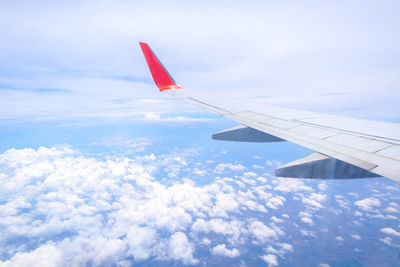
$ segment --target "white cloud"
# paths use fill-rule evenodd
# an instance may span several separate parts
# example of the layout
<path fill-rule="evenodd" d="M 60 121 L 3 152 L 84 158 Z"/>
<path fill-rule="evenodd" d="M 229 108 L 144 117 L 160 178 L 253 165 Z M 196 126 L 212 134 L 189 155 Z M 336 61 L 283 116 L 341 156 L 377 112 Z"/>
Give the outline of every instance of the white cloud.
<path fill-rule="evenodd" d="M 259 165 L 255 164 L 254 164 L 251 166 L 255 169 L 264 169 L 264 166 Z"/>
<path fill-rule="evenodd" d="M 307 236 L 316 238 L 316 233 L 313 231 L 301 229 L 300 232 L 303 236 Z"/>
<path fill-rule="evenodd" d="M 286 200 L 283 196 L 276 196 L 274 197 L 268 198 L 267 203 L 266 201 L 266 206 L 269 208 L 277 210 L 280 206 L 283 206 Z"/>
<path fill-rule="evenodd" d="M 267 253 L 276 254 L 280 255 L 278 256 L 283 256 L 286 254 L 294 251 L 292 245 L 287 243 L 278 243 L 277 246 L 277 248 L 273 248 L 272 246 L 269 246 L 266 250 Z"/>
<path fill-rule="evenodd" d="M 327 182 L 320 182 L 322 183 L 318 184 L 318 188 L 322 191 L 326 191 L 328 187 L 326 183 Z"/>
<path fill-rule="evenodd" d="M 180 123 L 191 122 L 198 122 L 196 123 L 203 122 L 209 122 L 215 119 L 207 118 L 194 118 L 183 116 L 174 116 L 176 117 L 168 116 L 162 116 L 162 113 L 146 112 L 142 120 L 148 121 L 167 122 L 176 122 Z"/>
<path fill-rule="evenodd" d="M 257 177 L 257 174 L 251 171 L 247 172 L 246 171 L 243 175 L 247 177 L 254 177 L 252 178 Z"/>
<path fill-rule="evenodd" d="M 336 236 L 335 240 L 340 242 L 344 241 L 343 237 L 339 236 Z"/>
<path fill-rule="evenodd" d="M 225 163 L 219 163 L 215 168 L 215 173 L 220 173 L 228 171 L 231 171 L 238 172 L 246 170 L 246 169 L 243 165 L 239 164 Z"/>
<path fill-rule="evenodd" d="M 349 209 L 350 202 L 343 196 L 341 195 L 335 195 L 335 198 L 339 205 L 341 207 L 345 209 Z"/>
<path fill-rule="evenodd" d="M 291 244 L 283 243 L 282 243 L 278 245 L 282 246 L 281 247 L 283 251 L 288 252 L 293 252 L 293 247 Z"/>
<path fill-rule="evenodd" d="M 284 234 L 282 230 L 274 224 L 267 226 L 261 222 L 252 220 L 248 222 L 247 229 L 245 227 L 245 223 L 241 221 L 237 220 L 225 221 L 219 218 L 207 221 L 203 219 L 197 219 L 195 223 L 192 226 L 191 230 L 197 234 L 213 232 L 213 233 L 221 235 L 228 236 L 228 242 L 232 244 L 237 244 L 239 240 L 243 240 L 243 236 L 250 234 L 253 238 L 259 242 L 266 242 L 271 239 L 276 239 L 280 236 L 283 236 Z"/>
<path fill-rule="evenodd" d="M 223 217 L 227 217 L 229 212 L 234 212 L 238 211 L 239 207 L 239 205 L 232 194 L 226 194 L 220 193 L 222 194 L 217 194 L 216 198 L 216 202 L 214 208 L 210 211 L 210 215 L 213 216 Z"/>
<path fill-rule="evenodd" d="M 53 253 L 62 262 L 67 261 L 72 264 L 84 265 L 91 261 L 99 265 L 108 261 L 121 262 L 132 256 L 135 261 L 143 261 L 155 258 L 162 260 L 178 260 L 185 264 L 193 264 L 197 262 L 193 255 L 195 247 L 188 239 L 184 231 L 191 231 L 195 233 L 206 233 L 213 232 L 224 236 L 231 245 L 238 241 L 244 233 L 241 229 L 245 229 L 244 222 L 230 219 L 225 221 L 219 218 L 208 220 L 202 219 L 208 215 L 228 218 L 244 207 L 248 208 L 255 204 L 257 199 L 249 190 L 243 192 L 228 186 L 223 180 L 199 187 L 193 181 L 186 179 L 166 185 L 154 179 L 152 173 L 160 166 L 167 163 L 174 163 L 183 166 L 188 164 L 185 153 L 166 155 L 136 157 L 132 159 L 123 157 L 100 160 L 85 157 L 67 147 L 49 148 L 42 147 L 37 150 L 27 149 L 18 150 L 11 149 L 0 155 L 1 172 L 0 181 L 3 203 L 0 207 L 0 213 L 8 219 L 3 221 L 2 247 L 8 251 L 15 251 L 8 260 L 13 261 L 33 255 L 44 245 L 28 249 L 24 247 L 4 247 L 9 240 L 28 237 L 32 240 L 59 240 L 42 249 L 51 249 L 56 248 L 60 255 Z M 164 233 L 171 233 L 170 238 Z"/>
<path fill-rule="evenodd" d="M 388 208 L 384 209 L 385 212 L 392 213 L 398 213 L 398 210 L 396 208 L 392 207 L 386 207 Z"/>
<path fill-rule="evenodd" d="M 319 209 L 323 208 L 323 207 L 322 203 L 326 200 L 327 196 L 323 194 L 313 193 L 311 195 L 302 197 L 302 202 L 307 206 L 312 209 Z"/>
<path fill-rule="evenodd" d="M 149 139 L 147 138 L 137 138 L 132 140 L 132 139 L 125 136 L 111 136 L 113 137 L 108 137 L 104 138 L 100 141 L 92 142 L 91 145 L 95 146 L 106 147 L 112 150 L 113 151 L 122 153 L 126 155 L 127 154 L 131 154 L 137 152 L 141 152 L 145 151 L 146 147 L 150 145 L 151 143 Z M 154 154 L 150 154 L 148 159 L 153 161 Z"/>
<path fill-rule="evenodd" d="M 351 236 L 353 239 L 360 240 L 361 240 L 361 236 L 359 235 L 354 234 Z"/>
<path fill-rule="evenodd" d="M 259 176 L 256 180 L 262 183 L 266 183 L 268 180 L 265 178 L 260 176 L 260 178 Z"/>
<path fill-rule="evenodd" d="M 379 240 L 389 246 L 392 246 L 393 245 L 391 237 L 387 237 L 383 238 L 379 239 Z"/>
<path fill-rule="evenodd" d="M 153 247 L 157 240 L 157 236 L 156 232 L 153 228 L 147 227 L 139 227 L 135 225 L 128 230 L 126 236 L 129 249 L 128 248 L 128 253 L 132 255 L 135 260 L 141 260 L 148 259 L 151 254 L 150 249 Z"/>
<path fill-rule="evenodd" d="M 307 199 L 307 209 L 299 213 L 300 218 L 290 213 L 291 222 L 288 215 L 279 210 L 267 211 L 261 208 L 265 204 L 268 209 L 279 209 L 286 204 L 288 200 L 271 189 L 270 185 L 277 181 L 268 181 L 269 184 L 236 186 L 236 179 L 223 176 L 208 184 L 200 186 L 190 179 L 179 179 L 164 184 L 152 176 L 165 164 L 174 164 L 191 169 L 193 160 L 184 153 L 173 152 L 167 155 L 155 155 L 137 156 L 133 158 L 117 157 L 98 159 L 87 157 L 66 147 L 49 148 L 10 150 L 0 155 L 0 186 L 3 190 L 0 211 L 4 217 L 0 253 L 10 253 L 2 260 L 11 262 L 34 253 L 46 244 L 60 252 L 54 254 L 61 265 L 66 262 L 77 265 L 85 265 L 92 261 L 94 265 L 105 265 L 109 262 L 131 265 L 140 262 L 156 260 L 163 261 L 179 261 L 175 264 L 194 264 L 198 262 L 195 246 L 216 248 L 214 253 L 235 256 L 247 242 L 257 246 L 266 246 L 265 254 L 280 256 L 294 251 L 293 246 L 278 240 L 287 233 L 279 227 L 300 221 L 312 224 L 317 205 L 312 202 L 324 203 L 326 196 L 303 188 L 296 196 Z M 17 238 L 27 238 L 42 245 L 17 246 L 6 243 Z M 300 234 L 315 237 L 316 233 L 310 227 L 309 232 L 300 228 Z M 252 218 L 255 212 L 263 212 L 265 216 Z M 296 183 L 296 188 L 302 188 L 303 183 Z M 395 237 L 395 232 L 382 231 Z M 225 249 L 219 244 L 226 244 Z M 388 207 L 395 207 L 393 203 Z"/>
<path fill-rule="evenodd" d="M 203 238 L 200 243 L 204 245 L 209 246 L 212 242 L 207 238 Z"/>
<path fill-rule="evenodd" d="M 192 172 L 192 173 L 196 175 L 203 176 L 207 175 L 207 171 L 205 170 L 201 170 L 197 168 L 194 168 Z"/>
<path fill-rule="evenodd" d="M 379 207 L 381 204 L 380 200 L 376 198 L 370 197 L 371 198 L 366 198 L 362 200 L 356 201 L 355 204 L 357 206 L 361 209 L 365 211 L 369 211 L 370 212 L 375 211 L 374 208 Z"/>
<path fill-rule="evenodd" d="M 380 231 L 386 234 L 395 236 L 400 237 L 400 232 L 397 231 L 393 229 L 388 227 L 389 228 L 384 228 L 380 229 Z"/>
<path fill-rule="evenodd" d="M 209 228 L 207 222 L 203 219 L 200 218 L 195 221 L 191 228 L 194 232 L 203 232 L 207 233 L 209 232 Z"/>
<path fill-rule="evenodd" d="M 273 216 L 270 218 L 273 222 L 278 223 L 282 223 L 283 221 L 283 220 L 278 218 L 274 216 Z"/>
<path fill-rule="evenodd" d="M 269 240 L 273 239 L 277 239 L 279 235 L 278 231 L 275 230 L 277 229 L 273 229 L 263 224 L 262 222 L 258 221 L 254 221 L 250 223 L 249 228 L 249 232 L 257 239 L 261 242 L 265 243 L 266 242 Z"/>
<path fill-rule="evenodd" d="M 169 256 L 173 259 L 178 260 L 182 260 L 183 263 L 193 265 L 191 264 L 196 264 L 200 261 L 199 260 L 194 258 L 193 256 L 194 250 L 194 246 L 188 240 L 185 234 L 181 232 L 176 232 L 170 237 L 169 244 Z"/>
<path fill-rule="evenodd" d="M 240 254 L 239 250 L 235 248 L 231 249 L 226 248 L 226 245 L 224 244 L 220 244 L 212 248 L 212 253 L 213 255 L 217 255 L 226 257 L 233 258 L 238 257 Z"/>
<path fill-rule="evenodd" d="M 278 166 L 282 165 L 281 162 L 274 160 L 267 160 L 265 164 L 267 166 Z"/>
<path fill-rule="evenodd" d="M 244 182 L 243 183 L 251 185 L 253 185 L 253 186 L 257 184 L 256 180 L 253 179 L 255 178 L 251 178 L 249 179 L 245 177 L 243 177 L 240 179 Z"/>
<path fill-rule="evenodd" d="M 239 202 L 243 205 L 241 206 L 246 207 L 250 210 L 255 211 L 262 212 L 266 213 L 267 212 L 266 208 L 262 205 L 258 203 L 255 201 L 251 200 L 239 199 Z"/>
<path fill-rule="evenodd" d="M 264 255 L 260 257 L 263 260 L 268 264 L 268 267 L 278 266 L 278 264 L 277 257 L 275 255 L 271 254 L 266 254 L 268 255 Z"/>
<path fill-rule="evenodd" d="M 0 205 L 0 215 L 3 216 L 11 216 L 17 214 L 21 209 L 26 208 L 30 208 L 31 206 L 31 204 L 26 202 L 24 197 L 22 196 L 20 196 L 15 199 L 10 201 L 3 205 Z"/>
<path fill-rule="evenodd" d="M 275 190 L 284 192 L 288 192 L 307 191 L 313 191 L 313 189 L 311 187 L 304 185 L 304 182 L 298 179 L 278 178 L 273 182 L 276 184 L 277 184 L 274 189 Z"/>
<path fill-rule="evenodd" d="M 173 159 L 173 160 L 182 165 L 185 166 L 187 165 L 186 160 L 179 156 L 175 156 Z"/>
<path fill-rule="evenodd" d="M 218 234 L 227 235 L 229 235 L 233 237 L 232 241 L 233 241 L 237 240 L 240 236 L 242 231 L 241 230 L 243 227 L 243 222 L 235 220 L 228 222 L 224 221 L 221 219 L 213 219 L 208 222 L 208 223 L 210 230 Z"/>
<path fill-rule="evenodd" d="M 28 267 L 32 266 L 37 267 L 53 267 L 62 265 L 63 261 L 63 253 L 52 244 L 50 243 L 41 246 L 33 251 L 20 253 L 20 252 L 15 254 L 11 259 L 6 261 L 2 264 L 0 263 L 2 266 L 13 267 L 13 266 L 18 267 Z"/>
<path fill-rule="evenodd" d="M 314 224 L 313 220 L 309 217 L 301 217 L 301 220 L 305 223 L 309 224 L 310 225 L 314 225 Z"/>
<path fill-rule="evenodd" d="M 354 213 L 354 217 L 355 216 L 361 217 L 362 215 L 362 213 L 358 211 L 355 211 Z"/>

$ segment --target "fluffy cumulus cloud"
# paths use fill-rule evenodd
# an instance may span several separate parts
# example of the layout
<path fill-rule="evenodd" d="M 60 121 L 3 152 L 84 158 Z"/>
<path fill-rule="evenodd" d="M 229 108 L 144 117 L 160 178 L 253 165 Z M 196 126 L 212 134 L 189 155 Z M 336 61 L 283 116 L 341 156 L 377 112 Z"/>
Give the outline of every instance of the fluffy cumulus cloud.
<path fill-rule="evenodd" d="M 41 266 L 45 267 L 56 266 L 61 265 L 63 261 L 63 252 L 52 244 L 50 242 L 49 244 L 45 244 L 32 251 L 28 252 L 19 252 L 14 255 L 11 259 L 0 264 L 3 266 L 17 266 L 26 267 L 33 266 L 37 267 Z"/>
<path fill-rule="evenodd" d="M 271 254 L 267 254 L 260 257 L 268 264 L 268 267 L 278 266 L 278 264 L 277 257 L 275 255 Z"/>
<path fill-rule="evenodd" d="M 219 178 L 209 184 L 198 186 L 190 179 L 182 179 L 171 183 L 165 184 L 153 177 L 159 167 L 166 163 L 175 163 L 179 166 L 187 167 L 188 163 L 183 152 L 179 158 L 174 154 L 161 156 L 111 157 L 99 159 L 84 156 L 80 153 L 65 146 L 48 148 L 42 147 L 36 150 L 30 149 L 11 149 L 0 155 L 0 185 L 2 189 L 0 210 L 1 216 L 0 222 L 1 232 L 0 237 L 2 266 L 31 266 L 32 262 L 45 266 L 61 266 L 66 264 L 99 266 L 113 263 L 124 265 L 149 260 L 178 262 L 184 265 L 200 264 L 200 260 L 196 255 L 196 247 L 203 245 L 210 246 L 210 254 L 231 258 L 235 258 L 242 255 L 235 246 L 247 241 L 261 244 L 277 240 L 285 234 L 278 225 L 284 221 L 274 216 L 271 222 L 242 217 L 243 212 L 255 210 L 266 214 L 268 206 L 266 201 L 276 198 L 273 208 L 284 204 L 284 199 L 260 191 L 261 181 L 250 187 L 242 188 L 236 185 L 235 180 Z M 222 166 L 220 170 L 227 168 L 236 172 L 245 171 L 243 167 L 231 164 Z M 228 245 L 219 243 L 206 235 L 222 237 Z"/>
<path fill-rule="evenodd" d="M 276 182 L 277 186 L 273 189 L 284 192 L 288 192 L 307 191 L 312 191 L 314 190 L 310 187 L 304 184 L 304 182 L 299 179 L 281 179 Z"/>
<path fill-rule="evenodd" d="M 278 243 L 277 246 L 274 247 L 270 246 L 266 249 L 266 252 L 271 253 L 278 255 L 284 255 L 288 253 L 293 252 L 293 246 L 287 243 Z"/>
<path fill-rule="evenodd" d="M 271 223 L 271 226 L 266 226 L 263 222 L 257 221 L 252 221 L 249 228 L 250 233 L 259 241 L 263 243 L 265 243 L 270 240 L 273 239 L 277 239 L 280 235 L 284 235 L 283 231 L 278 227 L 275 226 L 275 224 Z"/>
<path fill-rule="evenodd" d="M 378 207 L 381 205 L 381 201 L 379 199 L 372 197 L 368 198 L 366 198 L 355 202 L 355 205 L 361 209 L 365 211 L 372 212 L 376 210 L 374 209 Z"/>
<path fill-rule="evenodd" d="M 185 234 L 181 232 L 176 232 L 170 237 L 169 244 L 169 255 L 173 258 L 171 259 L 180 260 L 185 264 L 195 264 L 199 262 L 198 260 L 193 258 L 193 256 L 194 246 L 188 240 Z"/>
<path fill-rule="evenodd" d="M 344 241 L 343 237 L 339 236 L 338 235 L 335 239 L 335 240 L 340 242 Z"/>
<path fill-rule="evenodd" d="M 11 149 L 0 155 L 0 266 L 50 266 L 81 265 L 104 266 L 111 265 L 128 266 L 135 264 L 154 264 L 194 265 L 209 264 L 212 257 L 234 261 L 238 264 L 251 253 L 253 264 L 264 264 L 275 266 L 290 259 L 287 254 L 297 253 L 296 247 L 300 244 L 290 242 L 297 238 L 317 241 L 319 235 L 326 235 L 318 227 L 323 219 L 337 216 L 329 206 L 327 189 L 321 190 L 320 184 L 302 180 L 291 180 L 276 178 L 258 179 L 239 163 L 220 165 L 210 161 L 210 166 L 202 165 L 208 171 L 220 166 L 218 176 L 208 183 L 196 184 L 195 177 L 203 178 L 194 172 L 191 178 L 187 173 L 198 168 L 196 151 L 153 155 L 109 156 L 97 158 L 86 156 L 66 145 L 48 148 L 42 147 L 35 149 Z M 398 208 L 395 198 L 376 194 L 353 203 L 348 199 L 344 205 L 334 199 L 345 200 L 340 195 L 331 196 L 330 203 L 356 217 L 362 228 L 365 217 L 379 206 Z M 380 242 L 390 245 L 396 244 L 400 235 L 395 225 L 377 227 L 383 236 Z M 337 245 L 344 245 L 347 235 L 329 237 Z M 350 210 L 357 207 L 366 212 L 357 216 Z M 361 240 L 360 235 L 348 235 L 353 240 Z M 173 172 L 175 179 L 163 178 Z M 254 182 L 241 182 L 243 177 Z M 370 221 L 382 218 L 368 217 Z"/>
<path fill-rule="evenodd" d="M 227 257 L 234 258 L 240 255 L 240 254 L 239 250 L 235 248 L 231 249 L 226 248 L 226 246 L 225 244 L 221 244 L 212 248 L 212 254 L 215 255 L 223 256 Z"/>
<path fill-rule="evenodd" d="M 397 231 L 391 228 L 383 228 L 382 227 L 381 232 L 387 234 L 387 235 L 391 235 L 395 236 L 400 237 L 400 232 Z"/>
<path fill-rule="evenodd" d="M 311 209 L 319 209 L 323 207 L 322 205 L 323 203 L 326 199 L 327 198 L 326 195 L 322 194 L 312 193 L 310 196 L 302 198 L 302 202 Z"/>
<path fill-rule="evenodd" d="M 221 173 L 228 170 L 231 171 L 244 171 L 246 169 L 243 165 L 239 164 L 223 163 L 221 163 L 216 166 L 215 171 L 217 173 Z"/>

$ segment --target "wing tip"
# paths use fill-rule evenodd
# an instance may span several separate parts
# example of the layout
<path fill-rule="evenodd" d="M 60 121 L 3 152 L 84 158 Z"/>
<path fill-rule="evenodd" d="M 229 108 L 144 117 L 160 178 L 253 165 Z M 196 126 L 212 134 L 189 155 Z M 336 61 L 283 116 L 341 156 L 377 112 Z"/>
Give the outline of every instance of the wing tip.
<path fill-rule="evenodd" d="M 145 57 L 147 63 L 155 83 L 159 89 L 161 91 L 177 89 L 185 89 L 177 84 L 172 77 L 155 54 L 147 43 L 143 42 L 139 42 L 139 44 Z"/>
<path fill-rule="evenodd" d="M 144 42 L 139 42 L 139 44 L 143 50 L 143 46 L 144 47 L 148 46 L 148 43 Z"/>

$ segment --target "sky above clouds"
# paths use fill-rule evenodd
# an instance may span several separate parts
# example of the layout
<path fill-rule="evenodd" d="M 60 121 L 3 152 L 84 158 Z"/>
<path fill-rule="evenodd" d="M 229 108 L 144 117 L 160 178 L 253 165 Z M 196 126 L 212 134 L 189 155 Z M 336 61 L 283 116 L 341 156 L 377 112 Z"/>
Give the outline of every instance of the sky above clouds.
<path fill-rule="evenodd" d="M 345 181 L 330 181 L 278 178 L 273 175 L 275 167 L 308 155 L 312 151 L 287 143 L 265 144 L 233 143 L 210 140 L 212 133 L 231 127 L 235 124 L 159 93 L 152 81 L 138 42 L 147 41 L 177 82 L 186 88 L 231 97 L 245 98 L 249 101 L 380 120 L 399 121 L 400 73 L 399 3 L 395 1 L 276 2 L 268 1 L 169 2 L 121 1 L 0 1 L 0 231 L 0 266 L 157 266 L 161 265 L 306 266 L 397 266 L 400 247 L 400 185 L 386 178 Z"/>
<path fill-rule="evenodd" d="M 177 1 L 165 3 L 146 1 L 70 1 L 66 3 L 19 1 L 3 1 L 1 5 L 0 28 L 2 39 L 0 46 L 1 118 L 9 120 L 51 119 L 85 117 L 143 117 L 146 112 L 197 112 L 196 109 L 177 104 L 165 96 L 155 94 L 154 88 L 138 45 L 139 40 L 148 42 L 178 82 L 188 88 L 234 97 L 244 97 L 273 104 L 373 118 L 396 120 L 398 112 L 399 57 L 398 12 L 399 4 L 395 1 L 342 1 L 331 3 L 308 1 L 302 3 L 255 1 L 250 4 L 241 2 L 209 2 L 188 3 Z"/>

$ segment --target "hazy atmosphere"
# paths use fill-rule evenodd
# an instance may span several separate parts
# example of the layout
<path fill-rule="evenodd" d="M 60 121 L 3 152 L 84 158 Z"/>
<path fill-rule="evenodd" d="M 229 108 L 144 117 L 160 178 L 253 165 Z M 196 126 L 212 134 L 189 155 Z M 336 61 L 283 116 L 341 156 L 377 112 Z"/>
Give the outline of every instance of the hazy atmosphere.
<path fill-rule="evenodd" d="M 203 1 L 199 2 L 161 1 L 70 1 L 63 3 L 48 1 L 6 1 L 0 1 L 0 212 L 0 266 L 158 266 L 162 265 L 235 266 L 397 266 L 400 261 L 400 184 L 386 178 L 332 181 L 276 178 L 274 168 L 291 161 L 309 155 L 312 151 L 287 142 L 270 144 L 237 143 L 211 140 L 212 133 L 237 125 L 236 123 L 206 112 L 159 92 L 153 82 L 138 43 L 147 41 L 177 82 L 185 88 L 255 102 L 348 116 L 386 121 L 400 122 L 400 68 L 399 1 L 305 1 L 300 3 L 289 1 Z"/>

